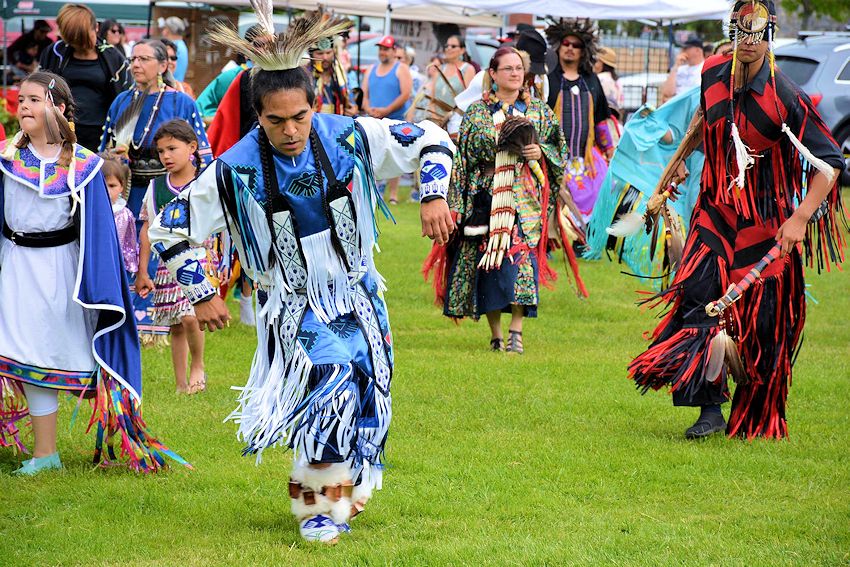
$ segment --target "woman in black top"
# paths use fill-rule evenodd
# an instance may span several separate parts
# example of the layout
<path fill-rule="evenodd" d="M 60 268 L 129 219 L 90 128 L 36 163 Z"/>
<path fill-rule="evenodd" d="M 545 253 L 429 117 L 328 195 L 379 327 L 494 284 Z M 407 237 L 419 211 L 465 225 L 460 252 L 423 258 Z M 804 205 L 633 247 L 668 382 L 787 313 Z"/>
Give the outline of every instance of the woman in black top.
<path fill-rule="evenodd" d="M 128 64 L 123 54 L 110 45 L 97 39 L 97 20 L 91 9 L 81 4 L 66 4 L 59 12 L 56 20 L 62 40 L 56 42 L 42 53 L 41 68 L 55 73 L 65 78 L 71 89 L 76 104 L 75 127 L 78 143 L 94 152 L 98 149 L 108 109 L 118 94 L 129 87 Z"/>

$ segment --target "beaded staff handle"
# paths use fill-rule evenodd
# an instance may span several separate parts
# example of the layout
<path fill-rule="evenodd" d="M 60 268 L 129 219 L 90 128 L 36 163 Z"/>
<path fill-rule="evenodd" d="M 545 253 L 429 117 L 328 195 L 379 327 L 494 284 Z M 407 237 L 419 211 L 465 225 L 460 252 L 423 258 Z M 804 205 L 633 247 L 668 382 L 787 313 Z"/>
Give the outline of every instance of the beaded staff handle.
<path fill-rule="evenodd" d="M 726 309 L 739 299 L 743 294 L 756 280 L 760 278 L 762 272 L 774 261 L 780 256 L 781 250 L 781 243 L 777 242 L 764 256 L 748 273 L 741 281 L 736 284 L 730 286 L 727 292 L 719 299 L 706 305 L 705 310 L 708 315 L 713 317 L 719 315 Z"/>

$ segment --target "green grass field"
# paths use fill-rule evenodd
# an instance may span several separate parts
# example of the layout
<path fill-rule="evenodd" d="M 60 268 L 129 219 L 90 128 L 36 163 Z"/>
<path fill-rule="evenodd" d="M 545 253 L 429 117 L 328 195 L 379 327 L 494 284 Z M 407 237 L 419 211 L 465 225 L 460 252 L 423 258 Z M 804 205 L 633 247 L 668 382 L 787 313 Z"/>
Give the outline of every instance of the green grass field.
<path fill-rule="evenodd" d="M 83 435 L 89 412 L 83 410 L 69 431 L 73 400 L 62 400 L 59 443 L 66 470 L 23 480 L 9 476 L 21 457 L 0 449 L 0 565 L 597 565 L 850 565 L 850 329 L 850 275 L 835 273 L 808 278 L 818 305 L 810 304 L 805 343 L 797 363 L 788 408 L 790 439 L 780 442 L 730 440 L 718 435 L 704 442 L 685 442 L 681 432 L 695 420 L 695 410 L 673 408 L 666 392 L 640 396 L 626 378 L 625 367 L 644 344 L 641 333 L 654 325 L 654 315 L 634 307 L 639 281 L 619 274 L 619 267 L 606 262 L 581 264 L 592 297 L 579 301 L 562 277 L 556 290 L 542 292 L 540 318 L 526 322 L 524 357 L 487 352 L 489 334 L 485 323 L 455 325 L 441 316 L 418 269 L 430 243 L 420 238 L 416 205 L 397 206 L 398 226 L 383 224 L 379 267 L 389 282 L 387 296 L 395 338 L 394 417 L 387 449 L 385 485 L 335 548 L 311 547 L 301 542 L 290 514 L 287 487 L 290 454 L 270 449 L 258 468 L 252 458 L 241 458 L 233 424 L 221 422 L 236 405 L 230 386 L 244 384 L 256 342 L 251 329 L 237 325 L 207 338 L 208 392 L 194 397 L 176 397 L 168 352 L 144 352 L 145 416 L 155 433 L 196 466 L 193 472 L 178 467 L 162 475 L 140 476 L 121 470 L 93 470 L 89 463 L 94 437 Z"/>

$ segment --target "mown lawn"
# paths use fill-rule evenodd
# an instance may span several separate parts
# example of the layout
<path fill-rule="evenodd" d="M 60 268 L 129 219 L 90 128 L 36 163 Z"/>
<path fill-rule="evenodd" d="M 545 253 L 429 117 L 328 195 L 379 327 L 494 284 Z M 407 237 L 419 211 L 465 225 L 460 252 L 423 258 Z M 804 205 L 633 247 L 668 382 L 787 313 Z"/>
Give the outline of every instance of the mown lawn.
<path fill-rule="evenodd" d="M 850 278 L 845 272 L 810 277 L 811 291 L 820 304 L 810 304 L 805 344 L 797 363 L 788 412 L 791 435 L 787 441 L 751 442 L 715 437 L 705 442 L 685 442 L 681 433 L 696 418 L 693 410 L 672 408 L 666 392 L 640 396 L 625 377 L 625 366 L 644 344 L 641 334 L 654 324 L 653 316 L 634 307 L 637 280 L 621 275 L 617 266 L 603 262 L 581 264 L 592 298 L 579 301 L 563 279 L 556 290 L 543 292 L 539 319 L 526 323 L 524 357 L 489 353 L 487 325 L 465 322 L 457 327 L 440 315 L 418 270 L 429 244 L 419 237 L 417 206 L 404 204 L 395 209 L 399 225 L 383 225 L 379 267 L 387 279 L 397 364 L 393 387 L 394 417 L 387 452 L 386 485 L 336 548 L 310 547 L 300 541 L 287 497 L 289 454 L 269 450 L 260 466 L 241 456 L 233 424 L 221 422 L 235 406 L 231 387 L 245 382 L 255 344 L 251 329 L 237 325 L 208 337 L 209 390 L 196 397 L 176 397 L 168 352 L 145 351 L 145 416 L 155 432 L 196 467 L 147 477 L 116 470 L 92 470 L 89 460 L 94 438 L 83 434 L 89 416 L 82 410 L 72 430 L 68 430 L 73 401 L 62 401 L 59 442 L 66 470 L 25 480 L 9 476 L 21 459 L 6 448 L 0 452 L 0 565 L 483 565 L 847 565 L 850 561 L 850 334 Z"/>

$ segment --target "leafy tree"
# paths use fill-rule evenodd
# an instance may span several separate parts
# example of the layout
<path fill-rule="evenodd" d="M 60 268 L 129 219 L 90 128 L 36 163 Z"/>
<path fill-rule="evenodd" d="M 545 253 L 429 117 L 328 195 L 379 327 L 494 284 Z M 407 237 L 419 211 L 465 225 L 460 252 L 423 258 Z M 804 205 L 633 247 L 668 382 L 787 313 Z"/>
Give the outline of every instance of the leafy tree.
<path fill-rule="evenodd" d="M 782 7 L 790 13 L 799 14 L 801 21 L 801 29 L 808 29 L 812 17 L 826 16 L 838 21 L 846 21 L 850 16 L 850 3 L 846 0 L 781 0 Z"/>

